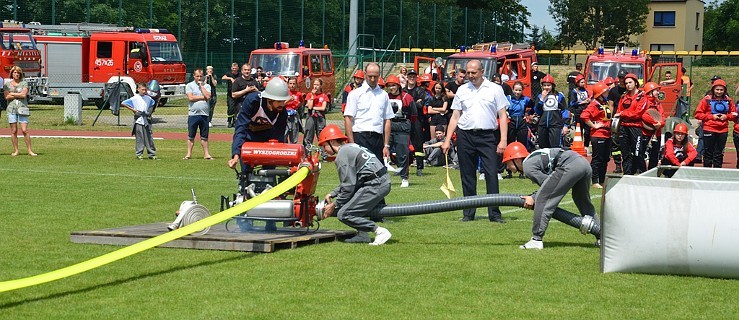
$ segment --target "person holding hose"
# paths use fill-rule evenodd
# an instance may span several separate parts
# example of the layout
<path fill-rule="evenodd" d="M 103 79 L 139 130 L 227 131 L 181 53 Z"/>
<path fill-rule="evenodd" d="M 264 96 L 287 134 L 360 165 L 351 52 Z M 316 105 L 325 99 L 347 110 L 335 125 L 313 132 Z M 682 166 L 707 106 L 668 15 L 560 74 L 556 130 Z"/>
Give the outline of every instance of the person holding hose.
<path fill-rule="evenodd" d="M 348 143 L 348 138 L 336 124 L 329 124 L 319 134 L 319 144 L 331 160 L 335 158 L 340 184 L 323 198 L 327 204 L 322 215 L 324 219 L 332 215 L 335 210 L 339 221 L 357 230 L 357 235 L 344 241 L 350 243 L 368 243 L 372 245 L 381 245 L 387 242 L 392 235 L 387 229 L 376 225 L 376 223 L 363 217 L 382 202 L 385 196 L 389 194 L 391 187 L 390 180 L 385 165 L 371 151 L 354 143 Z M 370 242 L 369 232 L 375 232 L 375 241 Z M 331 199 L 335 199 L 332 203 Z"/>
<path fill-rule="evenodd" d="M 534 210 L 532 233 L 532 239 L 519 248 L 540 250 L 544 248 L 543 239 L 549 222 L 563 197 L 571 190 L 574 202 L 582 216 L 591 216 L 599 225 L 599 221 L 595 208 L 590 199 L 590 187 L 592 172 L 591 167 L 586 158 L 573 151 L 559 148 L 549 148 L 539 149 L 529 154 L 524 145 L 517 141 L 508 145 L 503 154 L 503 161 L 509 170 L 515 173 L 523 171 L 524 175 L 541 187 L 529 196 L 521 196 L 524 201 L 524 208 Z M 598 239 L 595 245 L 600 245 Z"/>

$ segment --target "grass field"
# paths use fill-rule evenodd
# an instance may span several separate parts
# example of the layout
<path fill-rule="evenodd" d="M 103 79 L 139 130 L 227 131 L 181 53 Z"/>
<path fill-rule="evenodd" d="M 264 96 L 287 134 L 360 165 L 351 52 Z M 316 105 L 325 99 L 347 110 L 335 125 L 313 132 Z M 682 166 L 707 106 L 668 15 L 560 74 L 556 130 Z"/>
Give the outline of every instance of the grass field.
<path fill-rule="evenodd" d="M 97 269 L 59 281 L 0 294 L 0 319 L 468 319 L 551 318 L 732 319 L 739 317 L 739 281 L 694 277 L 599 273 L 599 249 L 592 245 L 593 239 L 561 223 L 553 222 L 545 239 L 545 250 L 536 253 L 517 249 L 530 238 L 531 211 L 503 207 L 507 225 L 491 224 L 484 219 L 469 223 L 459 223 L 460 212 L 390 219 L 385 225 L 394 235 L 388 244 L 378 247 L 340 243 L 327 243 L 264 254 L 156 248 Z M 230 143 L 212 142 L 211 149 L 217 161 L 179 160 L 186 145 L 181 141 L 156 140 L 162 161 L 133 161 L 133 140 L 34 139 L 34 148 L 40 157 L 9 157 L 10 141 L 2 137 L 0 177 L 6 188 L 0 195 L 0 210 L 4 219 L 0 225 L 0 281 L 32 276 L 61 268 L 119 249 L 113 246 L 74 244 L 69 241 L 70 231 L 98 229 L 172 220 L 181 201 L 190 199 L 190 188 L 196 188 L 199 202 L 214 212 L 218 210 L 220 194 L 232 194 L 236 189 L 235 174 L 224 165 Z M 396 203 L 441 199 L 442 169 L 430 167 L 423 178 L 412 176 L 410 189 L 400 189 L 398 177 L 393 177 L 393 190 L 387 200 Z M 337 182 L 335 167 L 326 163 L 320 177 L 318 195 L 327 193 Z M 528 193 L 536 189 L 529 181 L 514 179 L 501 182 L 502 193 Z M 348 229 L 334 218 L 322 222 L 321 228 Z M 455 170 L 452 179 L 460 191 L 459 176 Z M 568 196 L 563 207 L 575 212 Z M 593 189 L 593 202 L 600 202 L 600 195 Z M 482 208 L 477 215 L 485 219 Z"/>

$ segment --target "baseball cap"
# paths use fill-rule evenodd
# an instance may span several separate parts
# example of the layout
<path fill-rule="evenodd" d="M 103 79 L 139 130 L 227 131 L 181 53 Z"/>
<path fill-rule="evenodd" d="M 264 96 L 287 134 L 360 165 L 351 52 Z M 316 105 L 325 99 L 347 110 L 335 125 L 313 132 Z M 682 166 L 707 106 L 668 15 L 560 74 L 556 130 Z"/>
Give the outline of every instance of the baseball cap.
<path fill-rule="evenodd" d="M 407 71 L 407 75 L 418 75 L 417 71 L 415 69 L 411 69 Z"/>

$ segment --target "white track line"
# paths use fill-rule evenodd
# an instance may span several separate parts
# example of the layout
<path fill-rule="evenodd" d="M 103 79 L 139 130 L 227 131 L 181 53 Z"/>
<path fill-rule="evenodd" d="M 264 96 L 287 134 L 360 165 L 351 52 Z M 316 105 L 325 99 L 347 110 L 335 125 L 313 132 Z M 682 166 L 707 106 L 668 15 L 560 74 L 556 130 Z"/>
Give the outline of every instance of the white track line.
<path fill-rule="evenodd" d="M 33 138 L 49 138 L 72 139 L 115 139 L 134 140 L 135 138 L 136 137 L 132 137 L 100 136 L 54 136 L 38 135 L 34 135 Z M 12 136 L 8 135 L 0 135 L 0 137 L 5 138 L 9 138 Z M 164 140 L 164 138 L 154 138 L 154 140 Z"/>

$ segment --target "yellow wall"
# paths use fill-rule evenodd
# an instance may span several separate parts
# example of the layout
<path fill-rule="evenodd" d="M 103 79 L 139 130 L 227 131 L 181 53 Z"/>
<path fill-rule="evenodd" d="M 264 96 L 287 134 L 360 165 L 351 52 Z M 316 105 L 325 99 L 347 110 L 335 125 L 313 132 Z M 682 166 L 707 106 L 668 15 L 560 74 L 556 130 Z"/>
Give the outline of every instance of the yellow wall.
<path fill-rule="evenodd" d="M 704 3 L 699 0 L 689 0 L 685 1 L 653 1 L 649 3 L 650 12 L 646 21 L 646 27 L 647 31 L 636 38 L 641 48 L 645 50 L 651 50 L 653 44 L 673 44 L 676 51 L 684 50 L 688 51 L 695 50 L 702 50 L 703 21 L 704 17 Z M 654 26 L 654 11 L 675 11 L 675 26 Z M 696 13 L 699 13 L 698 27 L 696 30 Z"/>

